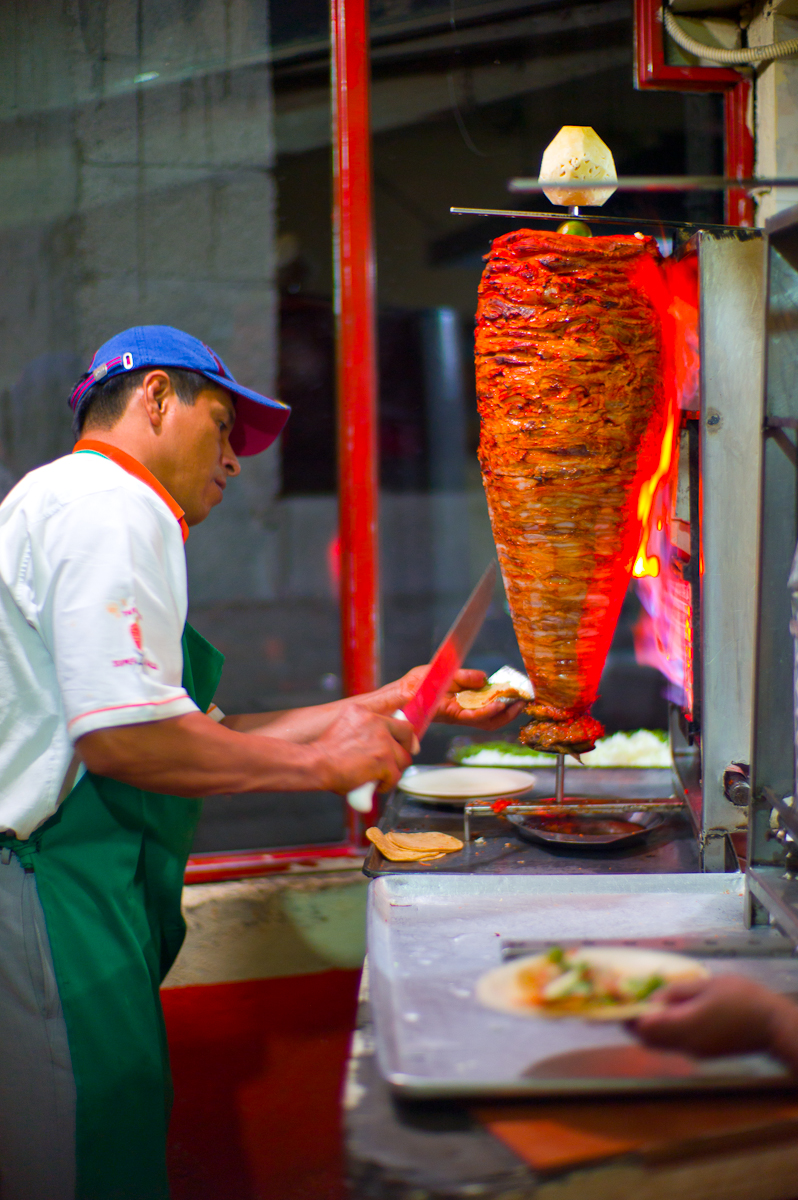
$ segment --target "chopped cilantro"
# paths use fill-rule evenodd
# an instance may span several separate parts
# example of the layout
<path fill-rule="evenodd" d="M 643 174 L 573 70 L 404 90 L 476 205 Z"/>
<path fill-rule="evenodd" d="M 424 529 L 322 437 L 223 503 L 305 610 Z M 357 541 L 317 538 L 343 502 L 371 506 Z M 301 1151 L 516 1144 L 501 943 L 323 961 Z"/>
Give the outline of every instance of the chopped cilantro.
<path fill-rule="evenodd" d="M 644 1000 L 665 984 L 665 979 L 661 976 L 655 974 L 644 980 L 638 981 L 629 980 L 629 985 L 633 998 L 638 1001 Z"/>

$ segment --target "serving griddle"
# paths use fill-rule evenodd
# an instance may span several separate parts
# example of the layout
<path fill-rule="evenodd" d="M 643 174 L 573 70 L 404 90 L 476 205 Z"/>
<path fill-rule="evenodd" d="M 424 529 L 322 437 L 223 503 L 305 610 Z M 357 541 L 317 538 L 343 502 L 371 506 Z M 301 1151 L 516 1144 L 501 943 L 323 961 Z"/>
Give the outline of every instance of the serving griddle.
<path fill-rule="evenodd" d="M 426 864 L 387 862 L 373 846 L 366 858 L 363 872 L 369 876 L 428 873 L 523 874 L 531 872 L 554 874 L 599 870 L 610 873 L 691 872 L 699 870 L 698 851 L 693 828 L 682 807 L 662 814 L 663 819 L 651 827 L 643 838 L 580 846 L 523 840 L 508 819 L 492 812 L 489 808 L 476 819 L 463 850 Z M 621 797 L 634 797 L 639 803 L 666 803 L 672 790 L 672 777 L 669 769 L 613 768 L 576 768 L 567 768 L 567 789 L 599 803 L 606 800 L 615 811 Z M 378 827 L 384 832 L 439 831 L 463 839 L 464 810 L 417 800 L 397 790 L 389 799 Z M 536 803 L 546 801 L 547 812 L 555 782 L 555 769 L 534 767 L 535 785 L 522 799 Z"/>
<path fill-rule="evenodd" d="M 714 974 L 734 971 L 787 994 L 798 992 L 798 963 L 787 940 L 772 929 L 743 930 L 743 878 L 740 874 L 604 875 L 481 877 L 453 875 L 391 875 L 370 884 L 367 927 L 370 982 L 380 1069 L 394 1090 L 407 1097 L 540 1096 L 673 1092 L 785 1085 L 786 1071 L 766 1055 L 745 1055 L 701 1061 L 644 1048 L 622 1024 L 501 1014 L 478 1004 L 473 991 L 480 976 L 514 954 L 534 952 L 551 945 L 596 944 L 655 947 L 689 954 Z"/>

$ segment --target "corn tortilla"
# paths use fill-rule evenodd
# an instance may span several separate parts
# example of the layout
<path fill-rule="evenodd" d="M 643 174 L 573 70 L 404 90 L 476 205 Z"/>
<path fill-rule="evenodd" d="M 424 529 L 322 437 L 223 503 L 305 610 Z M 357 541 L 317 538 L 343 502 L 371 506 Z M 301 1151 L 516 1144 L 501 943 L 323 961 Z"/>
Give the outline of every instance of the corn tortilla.
<path fill-rule="evenodd" d="M 510 684 L 503 683 L 487 684 L 481 689 L 466 690 L 456 693 L 455 698 L 462 709 L 477 710 L 485 707 L 489 704 L 498 699 L 514 700 L 529 699 Z"/>
<path fill-rule="evenodd" d="M 455 852 L 463 849 L 463 842 L 456 837 L 437 832 L 426 832 L 404 833 L 392 830 L 387 836 L 389 840 L 399 847 L 404 849 L 424 851 L 428 853 L 433 853 L 438 851 Z"/>
<path fill-rule="evenodd" d="M 391 841 L 376 827 L 372 827 L 366 830 L 366 836 L 377 848 L 383 856 L 391 861 L 402 862 L 422 861 L 430 856 L 430 850 L 415 850 L 401 848 Z"/>

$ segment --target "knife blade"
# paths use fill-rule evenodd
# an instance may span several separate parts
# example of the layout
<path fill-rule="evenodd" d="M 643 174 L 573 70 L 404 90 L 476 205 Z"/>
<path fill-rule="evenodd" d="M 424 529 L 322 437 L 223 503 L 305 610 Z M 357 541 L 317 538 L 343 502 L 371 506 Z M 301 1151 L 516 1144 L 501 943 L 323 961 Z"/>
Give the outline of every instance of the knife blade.
<path fill-rule="evenodd" d="M 427 729 L 442 698 L 469 651 L 485 619 L 492 597 L 497 571 L 495 561 L 488 566 L 435 653 L 415 694 L 402 710 L 398 710 L 393 716 L 411 722 L 419 741 Z M 376 783 L 367 782 L 349 792 L 346 799 L 352 808 L 360 812 L 367 812 L 371 809 Z"/>

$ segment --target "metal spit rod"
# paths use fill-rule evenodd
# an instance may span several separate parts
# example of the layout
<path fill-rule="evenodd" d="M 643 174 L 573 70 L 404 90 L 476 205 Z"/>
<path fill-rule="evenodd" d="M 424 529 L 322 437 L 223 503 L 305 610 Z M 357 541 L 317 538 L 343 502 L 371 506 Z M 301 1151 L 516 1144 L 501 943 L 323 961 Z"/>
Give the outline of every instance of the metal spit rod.
<path fill-rule="evenodd" d="M 562 753 L 558 753 L 556 767 L 555 797 L 559 806 L 563 803 L 564 797 L 565 763 L 565 755 Z"/>
<path fill-rule="evenodd" d="M 657 812 L 668 813 L 682 811 L 683 801 L 670 799 L 634 800 L 595 802 L 587 800 L 568 801 L 556 806 L 556 816 L 561 814 L 609 817 L 630 812 Z M 466 845 L 471 841 L 471 816 L 500 816 L 511 814 L 550 816 L 554 814 L 555 804 L 551 801 L 547 803 L 516 803 L 509 805 L 499 813 L 494 812 L 492 802 L 469 803 L 464 806 L 463 840 Z"/>
<path fill-rule="evenodd" d="M 509 180 L 507 186 L 510 192 L 518 193 L 543 192 L 547 189 L 556 188 L 561 191 L 593 191 L 600 192 L 610 187 L 618 191 L 637 192 L 678 192 L 743 190 L 753 192 L 798 187 L 798 177 L 785 177 L 739 178 L 716 176 L 685 175 L 681 176 L 622 176 L 613 180 L 599 179 L 543 180 L 530 177 L 516 177 Z"/>
<path fill-rule="evenodd" d="M 596 212 L 590 214 L 590 220 L 596 223 L 605 224 L 630 226 L 638 230 L 643 226 L 682 229 L 694 232 L 701 230 L 719 232 L 727 232 L 740 227 L 703 222 L 693 222 L 670 220 L 644 216 L 634 217 L 617 217 Z M 468 215 L 485 217 L 496 216 L 517 219 L 529 219 L 562 222 L 566 217 L 566 213 L 553 211 L 544 212 L 521 210 L 470 208 L 452 206 L 449 211 L 454 215 Z M 578 215 L 568 209 L 569 216 Z"/>

